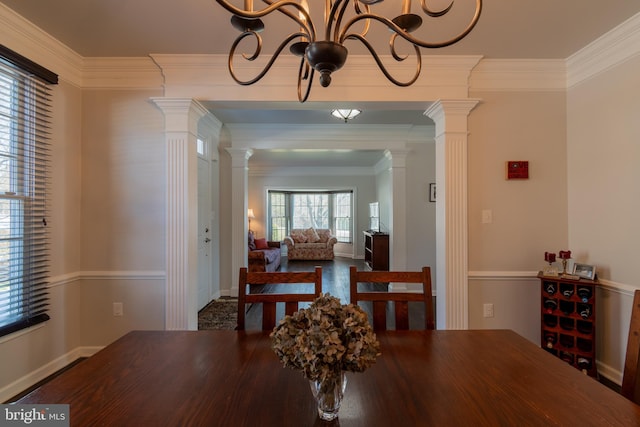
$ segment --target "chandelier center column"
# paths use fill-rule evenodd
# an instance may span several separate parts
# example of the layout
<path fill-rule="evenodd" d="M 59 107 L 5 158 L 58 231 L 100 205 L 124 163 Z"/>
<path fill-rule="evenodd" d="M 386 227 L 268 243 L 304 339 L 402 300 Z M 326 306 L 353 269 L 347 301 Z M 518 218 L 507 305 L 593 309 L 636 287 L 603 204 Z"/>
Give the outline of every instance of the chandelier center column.
<path fill-rule="evenodd" d="M 161 98 L 151 99 L 164 112 L 165 122 L 165 136 L 167 165 L 166 174 L 167 199 L 166 222 L 166 254 L 165 330 L 197 330 L 197 261 L 198 257 L 197 250 L 197 156 L 196 149 L 199 119 L 209 113 L 202 105 L 191 99 Z"/>
<path fill-rule="evenodd" d="M 438 100 L 424 114 L 435 121 L 436 159 L 436 181 L 438 198 L 436 204 L 436 243 L 437 248 L 436 283 L 437 324 L 439 329 L 468 329 L 468 239 L 467 168 L 468 116 L 472 109 L 478 104 L 479 100 L 468 99 L 464 100 Z"/>

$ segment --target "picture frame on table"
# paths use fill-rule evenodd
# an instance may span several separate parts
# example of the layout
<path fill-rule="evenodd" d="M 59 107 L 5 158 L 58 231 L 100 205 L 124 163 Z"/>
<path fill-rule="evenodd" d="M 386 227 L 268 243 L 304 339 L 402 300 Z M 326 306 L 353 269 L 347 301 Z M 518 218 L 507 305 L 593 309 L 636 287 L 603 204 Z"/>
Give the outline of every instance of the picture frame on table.
<path fill-rule="evenodd" d="M 590 280 L 595 280 L 595 275 L 596 267 L 591 265 L 584 264 L 578 263 L 574 263 L 573 268 L 573 274 L 582 278 Z"/>
<path fill-rule="evenodd" d="M 436 184 L 434 183 L 430 183 L 429 186 L 429 202 L 436 202 Z"/>

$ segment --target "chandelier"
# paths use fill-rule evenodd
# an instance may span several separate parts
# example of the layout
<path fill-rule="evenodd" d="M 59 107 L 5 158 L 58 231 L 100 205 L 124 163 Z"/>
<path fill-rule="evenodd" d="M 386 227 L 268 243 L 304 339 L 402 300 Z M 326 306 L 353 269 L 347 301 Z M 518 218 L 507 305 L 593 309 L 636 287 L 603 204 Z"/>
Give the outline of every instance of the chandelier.
<path fill-rule="evenodd" d="M 422 17 L 411 12 L 411 0 L 402 0 L 401 14 L 391 19 L 371 12 L 371 6 L 384 0 L 325 0 L 323 29 L 324 39 L 319 41 L 316 27 L 310 15 L 307 0 L 277 0 L 262 0 L 266 6 L 259 10 L 254 10 L 253 0 L 244 0 L 244 8 L 240 9 L 225 0 L 215 1 L 232 14 L 231 23 L 241 33 L 233 43 L 229 51 L 228 68 L 233 79 L 241 85 L 251 85 L 261 80 L 269 71 L 277 58 L 288 44 L 291 53 L 301 58 L 298 76 L 298 101 L 305 102 L 308 98 L 316 70 L 320 75 L 319 79 L 321 86 L 328 87 L 331 82 L 331 74 L 341 68 L 345 63 L 348 52 L 343 43 L 348 40 L 356 40 L 363 44 L 374 59 L 379 68 L 388 80 L 396 85 L 405 87 L 413 84 L 419 76 L 422 68 L 420 48 L 440 48 L 455 44 L 469 34 L 478 21 L 482 7 L 482 0 L 475 0 L 475 11 L 469 23 L 458 35 L 444 41 L 430 42 L 415 37 L 411 34 L 422 25 Z M 239 45 L 246 37 L 253 37 L 256 41 L 254 53 L 250 54 L 242 53 L 243 60 L 253 61 L 260 57 L 262 49 L 262 38 L 260 33 L 266 28 L 261 18 L 275 12 L 282 13 L 294 22 L 300 30 L 285 37 L 261 71 L 253 79 L 241 80 L 234 71 L 234 59 Z M 393 77 L 383 63 L 380 57 L 366 37 L 372 23 L 379 22 L 390 31 L 389 50 L 394 60 L 398 62 L 404 61 L 408 56 L 401 56 L 396 49 L 396 42 L 399 37 L 412 44 L 416 60 L 416 68 L 412 77 L 406 81 L 400 81 Z M 428 0 L 419 0 L 421 10 L 429 17 L 436 18 L 444 16 L 453 8 L 453 0 L 445 9 L 433 10 L 427 5 Z M 353 11 L 348 17 L 346 13 L 350 3 L 353 7 Z M 354 25 L 361 22 L 356 33 Z"/>

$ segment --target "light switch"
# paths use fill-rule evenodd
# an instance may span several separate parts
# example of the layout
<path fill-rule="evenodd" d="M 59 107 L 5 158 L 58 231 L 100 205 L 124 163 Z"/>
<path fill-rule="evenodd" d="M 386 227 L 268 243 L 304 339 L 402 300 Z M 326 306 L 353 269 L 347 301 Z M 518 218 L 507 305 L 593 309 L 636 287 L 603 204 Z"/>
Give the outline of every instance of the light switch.
<path fill-rule="evenodd" d="M 487 224 L 492 223 L 492 211 L 490 210 L 483 210 L 482 213 L 482 223 Z"/>

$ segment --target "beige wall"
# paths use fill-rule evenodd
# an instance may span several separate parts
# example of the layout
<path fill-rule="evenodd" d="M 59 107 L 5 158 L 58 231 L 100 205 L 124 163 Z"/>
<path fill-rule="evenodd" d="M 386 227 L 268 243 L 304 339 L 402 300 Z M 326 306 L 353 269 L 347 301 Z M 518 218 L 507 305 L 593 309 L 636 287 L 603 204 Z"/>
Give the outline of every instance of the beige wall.
<path fill-rule="evenodd" d="M 640 160 L 640 109 L 637 90 L 640 85 L 640 58 L 636 57 L 626 63 L 577 86 L 569 91 L 567 108 L 569 121 L 568 132 L 569 210 L 569 239 L 576 261 L 596 265 L 599 277 L 640 287 L 640 275 L 635 264 L 640 253 L 637 245 L 640 240 L 640 229 L 638 221 L 640 207 L 640 169 L 637 164 Z"/>
<path fill-rule="evenodd" d="M 524 93 L 520 92 L 484 92 L 472 94 L 483 100 L 470 115 L 469 122 L 468 178 L 469 198 L 469 270 L 474 271 L 534 271 L 540 269 L 544 263 L 544 252 L 567 249 L 566 136 L 565 94 L 558 92 Z M 528 180 L 505 180 L 505 162 L 510 160 L 529 161 L 530 176 Z M 483 210 L 491 210 L 493 223 L 487 224 L 481 222 Z"/>
<path fill-rule="evenodd" d="M 469 241 L 469 328 L 506 328 L 515 330 L 535 343 L 540 341 L 540 310 L 539 281 L 531 278 L 544 264 L 543 252 L 567 249 L 567 223 L 566 158 L 565 137 L 566 133 L 565 96 L 563 92 L 480 92 L 472 95 L 483 100 L 469 117 L 468 181 L 469 191 L 468 205 Z M 505 162 L 511 160 L 529 161 L 530 176 L 529 180 L 505 181 Z M 483 304 L 493 304 L 495 316 L 491 318 L 483 317 Z M 491 210 L 492 223 L 482 223 L 482 210 Z"/>
<path fill-rule="evenodd" d="M 51 320 L 27 332 L 13 334 L 0 339 L 0 393 L 0 402 L 9 397 L 46 375 L 72 361 L 79 354 L 72 352 L 82 345 L 80 308 L 81 304 L 81 289 L 76 274 L 80 270 L 81 248 L 81 137 L 81 90 L 63 80 L 53 90 L 53 109 L 51 147 L 51 205 L 48 220 L 51 244 L 50 258 L 51 262 L 50 311 Z"/>
<path fill-rule="evenodd" d="M 637 88 L 640 84 L 640 60 L 637 56 L 568 90 L 568 146 L 569 244 L 576 261 L 594 265 L 603 285 L 598 295 L 597 353 L 600 364 L 600 372 L 618 381 L 623 370 L 633 291 L 640 287 L 640 275 L 635 264 L 640 253 L 636 244 L 640 239 L 640 228 L 637 217 L 640 210 L 640 171 L 637 164 L 640 159 L 640 126 Z"/>
<path fill-rule="evenodd" d="M 164 270 L 165 214 L 166 194 L 164 124 L 163 114 L 148 99 L 162 94 L 156 91 L 112 90 L 85 90 L 83 94 L 82 141 L 82 249 L 82 269 L 86 271 L 129 271 Z"/>

